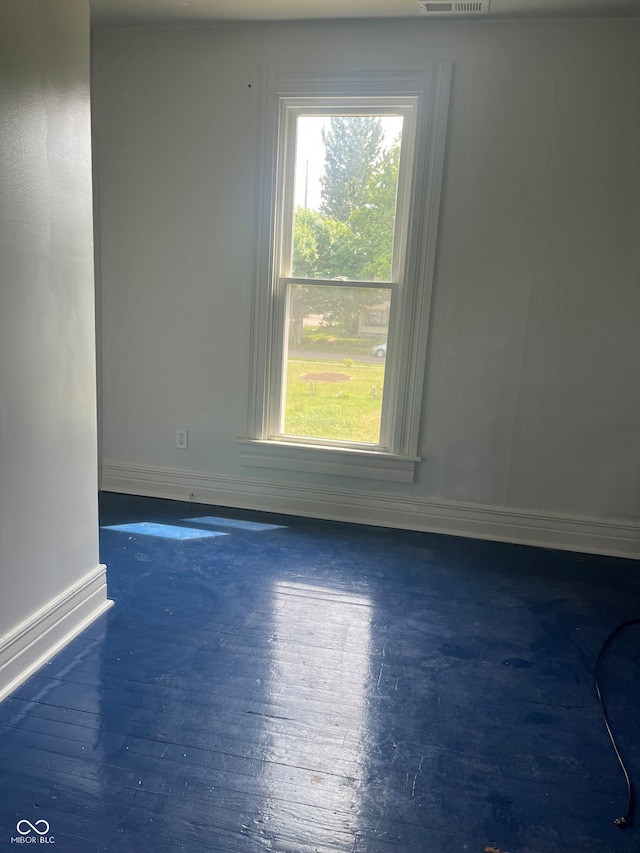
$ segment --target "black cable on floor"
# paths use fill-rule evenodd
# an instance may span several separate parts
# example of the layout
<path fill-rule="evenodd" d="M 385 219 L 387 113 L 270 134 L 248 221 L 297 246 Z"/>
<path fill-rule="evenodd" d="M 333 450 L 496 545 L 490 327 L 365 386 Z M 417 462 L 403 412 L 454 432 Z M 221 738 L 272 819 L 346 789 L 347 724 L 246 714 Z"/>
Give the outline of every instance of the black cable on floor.
<path fill-rule="evenodd" d="M 627 806 L 625 815 L 614 820 L 614 824 L 620 828 L 624 828 L 632 824 L 635 803 L 633 786 L 612 732 L 609 721 L 598 678 L 598 669 L 605 652 L 618 634 L 628 627 L 640 623 L 640 618 L 635 618 L 623 622 L 614 629 L 605 640 L 597 656 L 594 668 L 594 680 L 596 692 L 600 705 L 603 718 L 609 737 L 625 778 L 627 787 Z"/>

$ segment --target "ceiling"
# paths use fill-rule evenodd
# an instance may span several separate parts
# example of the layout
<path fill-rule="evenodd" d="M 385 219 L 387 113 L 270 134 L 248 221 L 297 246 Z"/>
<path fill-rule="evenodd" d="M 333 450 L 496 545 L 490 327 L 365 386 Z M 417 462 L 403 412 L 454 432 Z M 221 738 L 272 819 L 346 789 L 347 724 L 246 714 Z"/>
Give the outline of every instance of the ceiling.
<path fill-rule="evenodd" d="M 93 24 L 99 26 L 124 26 L 145 24 L 182 24 L 227 21 L 261 21 L 364 18 L 413 18 L 425 20 L 426 16 L 419 14 L 417 0 L 218 0 L 217 0 L 90 0 Z M 480 20 L 499 17 L 595 17 L 634 16 L 640 14 L 640 0 L 490 0 L 489 15 L 477 14 L 471 16 Z"/>

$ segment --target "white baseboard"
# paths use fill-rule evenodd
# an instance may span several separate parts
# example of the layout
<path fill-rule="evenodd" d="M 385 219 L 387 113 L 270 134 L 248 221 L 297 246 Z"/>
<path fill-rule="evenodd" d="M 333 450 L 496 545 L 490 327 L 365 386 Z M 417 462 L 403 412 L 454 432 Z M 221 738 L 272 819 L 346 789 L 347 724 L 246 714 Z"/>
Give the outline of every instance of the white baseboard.
<path fill-rule="evenodd" d="M 26 619 L 7 635 L 0 639 L 0 702 L 11 693 L 112 605 L 106 596 L 106 566 L 100 565 L 88 573 L 79 581 L 48 602 L 45 606 Z"/>
<path fill-rule="evenodd" d="M 465 504 L 411 497 L 310 485 L 225 477 L 217 475 L 108 462 L 102 466 L 101 488 L 106 491 L 183 500 L 229 507 L 236 507 L 294 515 L 492 540 L 635 559 L 640 559 L 640 529 L 631 523 L 543 514 L 524 510 Z"/>

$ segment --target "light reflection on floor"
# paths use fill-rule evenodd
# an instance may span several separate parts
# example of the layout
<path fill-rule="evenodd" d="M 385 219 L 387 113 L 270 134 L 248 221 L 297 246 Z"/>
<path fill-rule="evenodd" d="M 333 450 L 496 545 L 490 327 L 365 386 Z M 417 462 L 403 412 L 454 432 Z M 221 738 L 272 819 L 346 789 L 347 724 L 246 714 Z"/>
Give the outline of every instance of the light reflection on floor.
<path fill-rule="evenodd" d="M 200 529 L 172 524 L 165 524 L 150 522 L 138 522 L 132 523 L 111 525 L 105 526 L 104 529 L 112 530 L 137 535 L 151 536 L 180 541 L 185 541 L 195 539 L 203 539 L 227 535 L 223 532 L 207 529 Z"/>
<path fill-rule="evenodd" d="M 197 524 L 214 527 L 231 528 L 239 530 L 254 532 L 262 532 L 279 529 L 285 529 L 284 525 L 244 520 L 235 518 L 215 516 L 200 516 L 198 517 L 184 519 L 184 521 Z"/>
<path fill-rule="evenodd" d="M 185 523 L 191 525 L 186 527 L 175 523 L 162 523 L 144 521 L 103 526 L 107 529 L 137 535 L 151 536 L 180 541 L 186 541 L 196 539 L 205 539 L 218 536 L 226 536 L 230 530 L 236 530 L 252 532 L 262 532 L 285 528 L 283 525 L 270 524 L 225 517 L 211 516 L 203 516 L 183 519 Z"/>
<path fill-rule="evenodd" d="M 262 817 L 268 821 L 267 835 L 275 847 L 303 843 L 305 850 L 351 851 L 358 818 L 365 758 L 363 737 L 367 723 L 366 695 L 370 679 L 370 654 L 372 602 L 368 597 L 301 583 L 280 581 L 273 584 L 273 650 L 267 695 L 274 717 L 265 717 L 266 739 L 274 757 L 281 757 L 281 762 L 267 764 L 264 783 L 270 804 L 269 812 Z"/>

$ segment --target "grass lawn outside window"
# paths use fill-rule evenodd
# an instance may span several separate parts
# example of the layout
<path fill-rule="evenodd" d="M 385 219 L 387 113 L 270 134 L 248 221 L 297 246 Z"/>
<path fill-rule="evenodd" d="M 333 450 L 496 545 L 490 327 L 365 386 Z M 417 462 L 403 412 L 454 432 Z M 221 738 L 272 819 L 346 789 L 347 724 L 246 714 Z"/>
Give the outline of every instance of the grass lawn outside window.
<path fill-rule="evenodd" d="M 313 358 L 290 357 L 287 366 L 285 425 L 284 433 L 293 436 L 323 436 L 330 439 L 376 444 L 379 436 L 384 365 L 358 362 L 347 359 L 336 361 L 326 361 Z"/>

